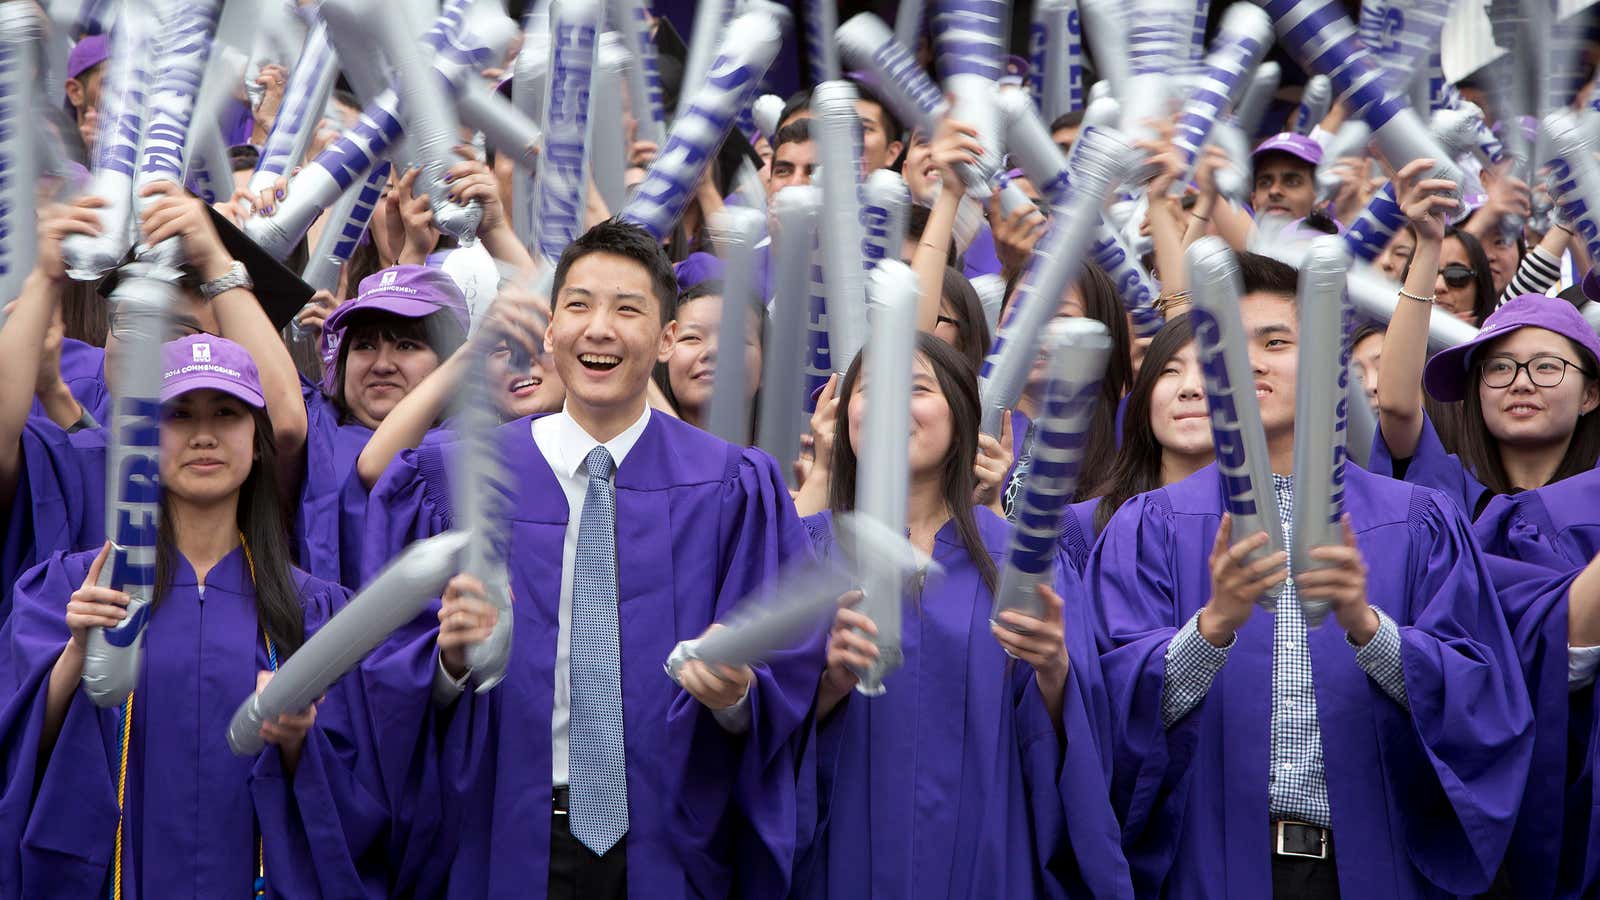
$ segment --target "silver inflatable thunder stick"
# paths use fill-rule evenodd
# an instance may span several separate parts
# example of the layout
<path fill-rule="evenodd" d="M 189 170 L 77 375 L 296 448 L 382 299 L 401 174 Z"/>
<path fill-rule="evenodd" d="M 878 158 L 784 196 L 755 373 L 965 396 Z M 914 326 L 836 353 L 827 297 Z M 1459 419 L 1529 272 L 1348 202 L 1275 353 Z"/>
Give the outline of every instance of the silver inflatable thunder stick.
<path fill-rule="evenodd" d="M 1042 619 L 1044 610 L 1036 591 L 1039 584 L 1050 584 L 1057 553 L 1061 518 L 1076 489 L 1091 419 L 1112 347 L 1110 334 L 1102 322 L 1085 318 L 1064 318 L 1051 322 L 1044 340 L 1049 365 L 1041 415 L 1036 422 L 1028 472 L 1016 502 L 1015 521 L 990 620 L 998 625 L 1000 613 L 1008 608 Z"/>
<path fill-rule="evenodd" d="M 1226 510 L 1232 517 L 1234 542 L 1264 531 L 1268 536 L 1267 544 L 1247 559 L 1253 561 L 1285 549 L 1264 430 L 1254 386 L 1255 380 L 1239 308 L 1242 291 L 1236 256 L 1220 238 L 1205 237 L 1191 245 L 1186 252 L 1193 303 L 1190 316 L 1206 386 L 1208 405 Z M 1275 610 L 1275 597 L 1264 594 L 1259 603 L 1265 610 Z"/>
<path fill-rule="evenodd" d="M 496 623 L 488 638 L 467 648 L 466 661 L 480 693 L 490 690 L 503 679 L 510 654 L 513 627 L 507 559 L 509 499 L 514 487 L 510 485 L 495 432 L 499 422 L 487 368 L 489 348 L 475 345 L 469 351 L 468 366 L 455 417 L 459 446 L 452 471 L 454 526 L 468 535 L 459 570 L 479 579 L 485 586 L 485 600 L 499 611 Z"/>
<path fill-rule="evenodd" d="M 1369 265 L 1359 265 L 1351 268 L 1347 276 L 1347 289 L 1350 301 L 1355 311 L 1363 317 L 1377 323 L 1386 325 L 1391 319 L 1398 303 L 1403 302 L 1399 297 L 1396 283 Z M 1478 329 L 1436 306 L 1430 313 L 1428 345 L 1430 353 L 1471 341 L 1478 333 Z"/>
<path fill-rule="evenodd" d="M 803 371 L 805 366 L 811 248 L 821 204 L 821 189 L 809 186 L 789 186 L 778 192 L 771 203 L 775 227 L 773 238 L 773 283 L 775 290 L 773 310 L 763 338 L 763 366 L 758 438 L 758 447 L 781 462 L 786 477 L 793 483 L 792 462 L 799 457 L 801 431 L 804 421 Z"/>
<path fill-rule="evenodd" d="M 102 198 L 104 205 L 97 211 L 103 228 L 99 236 L 67 235 L 62 242 L 62 253 L 68 275 L 76 281 L 95 281 L 120 263 L 131 245 L 136 224 L 133 218 L 133 185 L 144 127 L 146 98 L 154 56 L 154 21 L 145 0 L 129 0 L 112 31 L 110 56 L 103 76 L 98 116 L 99 128 L 92 177 L 85 193 Z"/>
<path fill-rule="evenodd" d="M 646 0 L 609 0 L 609 6 L 616 26 L 633 61 L 628 73 L 629 95 L 632 114 L 636 120 L 638 138 L 662 146 L 666 140 L 663 95 L 656 47 L 651 34 L 652 24 Z"/>
<path fill-rule="evenodd" d="M 1288 130 L 1296 134 L 1308 135 L 1327 115 L 1331 107 L 1332 97 L 1331 81 L 1324 75 L 1316 75 L 1309 79 L 1302 93 L 1302 99 L 1293 116 Z"/>
<path fill-rule="evenodd" d="M 543 139 L 540 128 L 536 121 L 523 113 L 486 81 L 476 76 L 476 68 L 473 75 L 462 80 L 455 98 L 463 125 L 482 133 L 486 142 L 499 153 L 509 156 L 524 170 L 532 170 Z M 620 119 L 617 124 L 619 134 L 621 127 Z"/>
<path fill-rule="evenodd" d="M 1260 62 L 1272 40 L 1272 23 L 1259 8 L 1246 3 L 1233 3 L 1224 13 L 1218 34 L 1206 59 L 1199 78 L 1183 107 L 1178 119 L 1174 143 L 1183 156 L 1185 179 L 1192 175 L 1200 152 L 1205 145 L 1213 124 L 1238 102 L 1247 84 L 1247 76 Z"/>
<path fill-rule="evenodd" d="M 35 220 L 35 194 L 41 173 L 38 146 L 32 138 L 36 123 L 33 102 L 44 29 L 43 18 L 34 4 L 0 4 L 0 298 L 7 300 L 20 295 L 22 284 L 33 268 L 37 252 L 37 232 Z M 0 324 L 4 324 L 5 314 L 0 310 Z"/>
<path fill-rule="evenodd" d="M 724 52 L 714 61 L 705 83 L 697 89 L 686 112 L 675 121 L 670 135 L 628 204 L 623 208 L 620 218 L 643 226 L 659 239 L 667 236 L 679 218 L 690 196 L 740 111 L 749 104 L 778 51 L 781 33 L 770 17 L 763 15 L 742 15 L 729 24 L 724 40 Z"/>
<path fill-rule="evenodd" d="M 119 350 L 110 428 L 111 443 L 106 457 L 107 531 L 113 545 L 100 575 L 99 585 L 123 591 L 130 596 L 126 618 L 113 628 L 94 628 L 88 635 L 82 674 L 82 687 L 98 707 L 120 706 L 138 682 L 146 627 L 154 599 L 161 493 L 159 478 L 159 436 L 162 345 L 167 329 L 167 314 L 176 296 L 179 271 L 137 262 L 127 265 L 110 301 L 117 311 Z"/>
<path fill-rule="evenodd" d="M 775 138 L 785 103 L 782 97 L 772 94 L 765 94 L 756 98 L 752 105 L 752 115 L 758 131 L 770 142 Z"/>
<path fill-rule="evenodd" d="M 156 40 L 159 70 L 148 97 L 148 116 L 135 183 L 135 205 L 141 212 L 159 199 L 136 196 L 145 185 L 164 181 L 183 185 L 184 173 L 183 155 L 192 119 L 195 98 L 206 67 L 219 8 L 219 0 L 163 0 L 158 6 L 160 34 Z M 141 260 L 175 268 L 182 262 L 182 241 L 172 237 L 153 249 L 137 242 L 134 252 Z"/>
<path fill-rule="evenodd" d="M 925 29 L 926 17 L 925 0 L 899 0 L 894 20 L 895 26 L 893 34 L 894 40 L 903 47 L 915 49 Z"/>
<path fill-rule="evenodd" d="M 1048 122 L 1066 113 L 1082 108 L 1084 104 L 1083 51 L 1081 30 L 1076 0 L 1037 0 L 1029 34 L 1030 62 L 1029 87 L 1042 116 Z"/>
<path fill-rule="evenodd" d="M 544 260 L 553 266 L 567 245 L 583 231 L 588 187 L 586 145 L 592 101 L 591 85 L 597 53 L 600 10 L 598 0 L 555 0 L 550 11 L 550 53 L 542 127 L 545 143 L 537 169 L 535 190 L 540 252 Z"/>
<path fill-rule="evenodd" d="M 1251 74 L 1240 98 L 1226 121 L 1234 124 L 1246 135 L 1252 135 L 1259 131 L 1267 109 L 1270 105 L 1281 81 L 1281 65 L 1271 60 L 1259 63 Z M 1251 147 L 1247 137 L 1243 146 Z"/>
<path fill-rule="evenodd" d="M 1006 141 L 1009 155 L 1052 206 L 1058 208 L 1068 201 L 1072 162 L 1062 154 L 1032 106 L 1020 92 L 1001 92 L 998 99 L 1006 127 Z M 1115 229 L 1102 219 L 1097 228 L 1089 252 L 1093 261 L 1111 277 L 1140 337 L 1154 334 L 1165 323 L 1153 304 L 1156 292 L 1138 260 Z M 1102 103 L 1115 105 L 1114 100 L 1097 101 L 1096 108 Z M 1006 206 L 1007 198 L 1002 194 L 1002 207 Z"/>
<path fill-rule="evenodd" d="M 772 583 L 740 601 L 723 628 L 713 630 L 699 638 L 678 642 L 664 667 L 676 682 L 685 662 L 696 658 L 710 665 L 742 666 L 764 661 L 773 654 L 794 647 L 815 630 L 822 628 L 835 609 L 839 596 L 854 587 L 865 572 L 891 570 L 903 578 L 931 562 L 902 535 L 895 534 L 860 513 L 845 513 L 834 517 L 833 524 L 839 546 L 852 548 L 847 566 L 839 556 L 801 562 L 785 567 Z"/>
<path fill-rule="evenodd" d="M 871 367 L 865 393 L 874 426 L 862 435 L 863 446 L 856 449 L 861 466 L 856 486 L 855 508 L 858 514 L 882 526 L 888 534 L 903 535 L 907 524 L 911 385 L 915 351 L 918 290 L 916 275 L 899 260 L 885 260 L 870 275 L 871 341 L 864 365 Z M 884 693 L 882 678 L 902 665 L 901 635 L 902 571 L 894 567 L 878 567 L 861 571 L 863 598 L 858 609 L 872 619 L 878 630 L 874 640 L 880 654 L 867 672 L 859 672 L 857 691 L 869 697 Z"/>
<path fill-rule="evenodd" d="M 622 117 L 618 115 L 590 115 L 589 120 L 590 138 L 587 142 L 590 172 L 596 189 L 608 210 L 619 210 L 626 201 L 627 146 Z M 632 64 L 625 47 L 615 32 L 604 32 L 599 38 L 591 97 L 610 98 L 621 96 Z"/>
<path fill-rule="evenodd" d="M 909 212 L 911 201 L 908 188 L 900 174 L 891 169 L 878 169 L 868 176 L 862 188 L 861 222 L 863 233 L 861 255 L 869 270 L 885 259 L 893 260 L 901 259 L 907 233 Z"/>
<path fill-rule="evenodd" d="M 1541 123 L 1552 154 L 1549 161 L 1551 194 L 1565 221 L 1575 229 L 1591 259 L 1600 259 L 1600 229 L 1600 165 L 1595 162 L 1593 143 L 1572 111 L 1563 109 L 1546 115 Z"/>
<path fill-rule="evenodd" d="M 348 189 L 328 212 L 328 221 L 321 232 L 302 274 L 302 280 L 314 290 L 336 291 L 341 268 L 350 260 L 366 232 L 389 175 L 390 164 L 385 162 L 373 168 L 365 178 Z"/>
<path fill-rule="evenodd" d="M 1261 5 L 1273 19 L 1280 43 L 1310 73 L 1328 75 L 1335 91 L 1354 116 L 1366 122 L 1386 159 L 1393 165 L 1402 166 L 1416 158 L 1433 158 L 1437 163 L 1426 177 L 1446 179 L 1458 185 L 1464 180 L 1461 171 L 1437 143 L 1404 96 L 1389 91 L 1387 79 L 1371 53 L 1361 45 L 1354 28 L 1336 0 L 1261 0 Z"/>
<path fill-rule="evenodd" d="M 271 188 L 278 177 L 283 177 L 304 158 L 339 73 L 339 62 L 328 36 L 327 26 L 319 21 L 308 32 L 299 60 L 290 76 L 277 117 L 261 151 L 259 162 L 248 183 L 247 189 L 253 197 Z"/>
<path fill-rule="evenodd" d="M 812 96 L 813 128 L 823 192 L 822 220 L 819 224 L 827 304 L 830 361 L 833 372 L 844 373 L 866 340 L 865 275 L 861 257 L 863 235 L 860 218 L 859 180 L 861 164 L 857 149 L 860 125 L 855 106 L 857 95 L 853 85 L 842 80 L 817 84 Z"/>
<path fill-rule="evenodd" d="M 810 75 L 813 84 L 839 80 L 842 76 L 839 53 L 832 39 L 838 27 L 838 7 L 835 0 L 805 0 L 807 46 Z"/>
<path fill-rule="evenodd" d="M 1192 29 L 1193 7 L 1188 0 L 1135 0 L 1127 26 L 1127 42 L 1130 69 L 1126 94 L 1119 94 L 1124 114 L 1122 130 L 1136 140 L 1152 139 L 1158 136 L 1148 120 L 1166 121 L 1171 115 L 1171 77 L 1173 72 L 1188 62 L 1188 42 Z M 1151 170 L 1140 174 L 1140 181 L 1153 174 Z"/>
<path fill-rule="evenodd" d="M 1343 490 L 1347 452 L 1347 419 L 1350 346 L 1346 328 L 1349 312 L 1344 289 L 1346 273 L 1352 261 L 1348 248 L 1337 235 L 1314 238 L 1301 266 L 1298 305 L 1301 332 L 1321 337 L 1302 343 L 1299 353 L 1293 463 L 1294 506 L 1292 511 L 1291 574 L 1296 575 L 1327 565 L 1312 558 L 1309 551 L 1314 547 L 1342 545 Z M 1296 592 L 1309 628 L 1319 626 L 1330 610 L 1330 599 L 1300 590 Z"/>
<path fill-rule="evenodd" d="M 991 334 L 997 329 L 1001 308 L 1004 304 L 1006 285 L 1004 277 L 998 274 L 987 274 L 974 277 L 970 281 L 980 300 L 988 327 Z"/>
<path fill-rule="evenodd" d="M 678 119 L 685 115 L 693 98 L 687 87 L 703 84 L 710 72 L 713 61 L 732 47 L 722 42 L 722 28 L 734 19 L 739 4 L 734 0 L 706 0 L 696 4 L 683 69 L 677 105 L 673 118 Z"/>
<path fill-rule="evenodd" d="M 407 27 L 409 18 L 384 9 L 372 0 L 358 0 L 369 12 L 368 27 L 374 27 L 385 56 L 395 71 L 397 90 L 405 116 L 407 141 L 420 169 L 415 185 L 416 192 L 428 194 L 437 229 L 463 243 L 474 242 L 482 215 L 481 203 L 459 204 L 449 200 L 444 182 L 445 174 L 459 158 L 453 150 L 460 139 L 458 120 L 445 89 L 426 60 L 416 38 Z"/>
<path fill-rule="evenodd" d="M 1111 93 L 1119 102 L 1124 102 L 1130 76 L 1129 50 L 1121 0 L 1078 0 L 1085 41 L 1092 52 L 1091 57 L 1097 80 L 1105 82 Z"/>
<path fill-rule="evenodd" d="M 534 121 L 542 120 L 546 80 L 548 76 L 549 36 L 547 31 L 534 29 L 538 17 L 530 17 L 529 26 L 524 33 L 524 43 L 513 64 L 512 95 L 513 106 L 522 114 Z M 513 175 L 511 206 L 511 222 L 519 240 L 534 258 L 539 254 L 536 206 L 536 176 L 537 164 L 536 159 L 533 165 L 517 168 Z"/>
<path fill-rule="evenodd" d="M 262 750 L 261 725 L 283 714 L 306 709 L 396 630 L 417 616 L 442 590 L 458 569 L 468 538 L 464 532 L 453 531 L 411 544 L 281 666 L 266 687 L 247 698 L 235 711 L 228 728 L 228 744 L 236 755 L 251 756 Z"/>
<path fill-rule="evenodd" d="M 1403 209 L 1398 204 L 1393 182 L 1389 182 L 1372 197 L 1367 206 L 1343 236 L 1349 250 L 1360 261 L 1370 263 L 1378 257 L 1397 231 L 1407 223 Z"/>
<path fill-rule="evenodd" d="M 748 374 L 746 370 L 745 339 L 758 295 L 755 279 L 754 250 L 764 231 L 766 217 L 755 210 L 729 206 L 715 213 L 710 224 L 710 233 L 724 260 L 724 284 L 715 363 L 714 385 L 706 423 L 710 432 L 735 445 L 747 445 L 750 440 L 750 403 L 747 397 Z M 797 335 L 789 335 L 792 343 Z"/>
<path fill-rule="evenodd" d="M 981 183 L 964 176 L 969 196 L 986 201 L 992 193 L 994 177 L 1002 171 L 1001 126 L 994 103 L 997 82 L 1003 73 L 1002 60 L 1007 50 L 1001 33 L 1008 16 L 1007 3 L 1002 0 L 939 0 L 931 23 L 936 61 L 945 89 L 953 99 L 952 116 L 976 129 L 983 153 L 975 164 Z"/>
<path fill-rule="evenodd" d="M 980 373 L 982 432 L 998 437 L 1004 412 L 1015 407 L 1025 387 L 1047 324 L 1058 313 L 1063 298 L 1080 271 L 1085 254 L 1102 222 L 1101 210 L 1112 189 L 1127 179 L 1136 157 L 1123 134 L 1107 129 L 1093 129 L 1080 133 L 1073 155 L 1078 164 L 1045 236 L 1039 242 L 1016 293 L 1010 315 L 1000 327 Z"/>

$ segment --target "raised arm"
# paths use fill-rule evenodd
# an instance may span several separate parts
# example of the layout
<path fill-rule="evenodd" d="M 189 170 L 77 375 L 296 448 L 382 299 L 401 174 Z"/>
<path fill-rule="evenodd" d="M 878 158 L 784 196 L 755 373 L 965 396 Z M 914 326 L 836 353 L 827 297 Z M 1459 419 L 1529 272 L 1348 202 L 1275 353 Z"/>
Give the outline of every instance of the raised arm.
<path fill-rule="evenodd" d="M 479 228 L 478 236 L 487 252 L 496 260 L 517 270 L 530 279 L 539 267 L 513 231 L 500 190 L 499 183 L 491 169 L 483 162 L 477 159 L 471 147 L 457 147 L 457 153 L 464 158 L 448 171 L 450 200 L 463 204 L 476 199 L 482 203 L 483 215 Z"/>
<path fill-rule="evenodd" d="M 1434 162 L 1430 159 L 1413 160 L 1396 174 L 1399 201 L 1417 235 L 1417 243 L 1395 312 L 1385 332 L 1378 386 L 1379 427 L 1393 459 L 1408 459 L 1414 454 L 1423 429 L 1422 375 L 1427 353 L 1428 333 L 1446 216 L 1459 202 L 1439 193 L 1455 188 L 1451 181 L 1420 178 Z"/>
<path fill-rule="evenodd" d="M 942 188 L 933 205 L 911 261 L 912 268 L 917 277 L 919 292 L 917 330 L 931 333 L 936 325 L 941 303 L 944 272 L 949 263 L 949 254 L 958 208 L 966 188 L 954 169 L 957 164 L 976 160 L 982 151 L 975 129 L 964 123 L 947 118 L 942 120 L 930 146 L 930 160 L 939 173 Z"/>

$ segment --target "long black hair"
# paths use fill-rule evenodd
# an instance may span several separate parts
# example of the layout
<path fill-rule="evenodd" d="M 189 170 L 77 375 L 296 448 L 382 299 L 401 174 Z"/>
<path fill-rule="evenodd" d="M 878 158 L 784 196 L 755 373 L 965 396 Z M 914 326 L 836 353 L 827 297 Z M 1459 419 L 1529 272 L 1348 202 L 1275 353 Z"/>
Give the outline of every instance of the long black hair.
<path fill-rule="evenodd" d="M 982 581 L 991 593 L 997 588 L 998 569 L 980 537 L 973 511 L 976 480 L 973 462 L 977 454 L 980 407 L 976 373 L 961 352 L 925 332 L 917 334 L 916 353 L 928 363 L 950 408 L 952 440 L 942 473 L 943 497 L 961 541 L 978 570 Z M 843 399 L 838 405 L 828 506 L 835 514 L 852 510 L 855 502 L 857 455 L 849 440 L 848 400 L 860 375 L 862 355 L 858 354 L 846 373 L 836 395 Z"/>
<path fill-rule="evenodd" d="M 1506 472 L 1500 450 L 1500 443 L 1488 430 L 1478 390 L 1477 362 L 1482 358 L 1481 349 L 1468 364 L 1471 382 L 1460 403 L 1454 404 L 1460 411 L 1461 426 L 1457 435 L 1457 452 L 1467 467 L 1492 495 L 1507 494 L 1544 485 L 1514 485 Z M 1549 484 L 1595 468 L 1600 456 L 1600 411 L 1592 410 L 1580 415 L 1561 461 Z M 1577 357 L 1589 373 L 1600 373 L 1600 363 L 1586 350 L 1573 344 Z M 1596 375 L 1584 374 L 1586 382 L 1596 381 Z"/>
<path fill-rule="evenodd" d="M 1085 262 L 1078 283 L 1086 317 L 1105 323 L 1112 341 L 1112 349 L 1100 387 L 1100 394 L 1091 417 L 1081 470 L 1086 475 L 1073 499 L 1081 500 L 1094 495 L 1088 492 L 1088 484 L 1101 474 L 1111 471 L 1117 459 L 1116 418 L 1121 400 L 1133 383 L 1131 339 L 1127 315 L 1114 284 L 1102 267 Z"/>
<path fill-rule="evenodd" d="M 1193 331 L 1186 312 L 1168 320 L 1149 345 L 1128 398 L 1123 424 L 1121 445 L 1107 475 L 1087 492 L 1088 497 L 1100 496 L 1092 519 L 1096 535 L 1102 530 L 1122 504 L 1132 497 L 1162 487 L 1162 448 L 1150 423 L 1153 392 L 1168 362 L 1193 341 Z"/>
<path fill-rule="evenodd" d="M 255 425 L 253 468 L 240 487 L 236 519 L 251 564 L 259 624 L 274 644 L 279 661 L 287 658 L 304 643 L 304 612 L 291 572 L 292 560 L 286 512 L 277 477 L 277 454 L 271 422 L 264 410 L 249 409 Z M 176 567 L 176 532 L 168 506 L 163 505 L 159 523 L 156 566 L 157 602 L 170 591 Z"/>
<path fill-rule="evenodd" d="M 958 269 L 947 265 L 943 274 L 941 300 L 953 310 L 960 342 L 956 347 L 965 356 L 975 372 L 980 371 L 991 344 L 992 338 L 982 301 L 970 281 Z"/>

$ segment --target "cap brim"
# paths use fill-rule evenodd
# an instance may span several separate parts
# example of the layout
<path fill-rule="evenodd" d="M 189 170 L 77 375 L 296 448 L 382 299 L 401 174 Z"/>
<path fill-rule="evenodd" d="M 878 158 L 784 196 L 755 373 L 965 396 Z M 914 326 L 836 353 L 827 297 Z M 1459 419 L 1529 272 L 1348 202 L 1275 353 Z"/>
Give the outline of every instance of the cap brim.
<path fill-rule="evenodd" d="M 265 401 L 261 393 L 251 390 L 235 381 L 219 376 L 201 372 L 181 377 L 163 385 L 160 394 L 161 403 L 166 403 L 182 395 L 196 390 L 211 389 L 230 395 L 255 408 L 265 409 Z"/>
<path fill-rule="evenodd" d="M 1423 384 L 1429 395 L 1441 402 L 1456 402 L 1464 399 L 1468 382 L 1468 364 L 1473 352 L 1485 342 L 1508 334 L 1517 329 L 1498 330 L 1436 353 L 1427 363 L 1423 375 Z"/>
<path fill-rule="evenodd" d="M 355 299 L 340 305 L 326 321 L 323 328 L 330 333 L 342 330 L 349 318 L 364 311 L 384 312 L 407 318 L 424 318 L 438 312 L 447 311 L 444 307 L 430 301 L 390 294 L 376 294 L 363 298 Z"/>

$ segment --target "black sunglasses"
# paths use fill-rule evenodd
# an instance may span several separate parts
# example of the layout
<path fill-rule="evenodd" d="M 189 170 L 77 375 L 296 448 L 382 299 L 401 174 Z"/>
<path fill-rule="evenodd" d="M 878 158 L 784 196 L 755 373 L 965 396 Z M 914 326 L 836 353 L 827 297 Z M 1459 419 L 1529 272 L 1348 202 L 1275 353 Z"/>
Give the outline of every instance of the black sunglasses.
<path fill-rule="evenodd" d="M 1475 277 L 1475 270 L 1465 265 L 1457 263 L 1452 263 L 1442 267 L 1439 271 L 1447 286 L 1454 288 L 1462 288 L 1470 285 Z"/>

